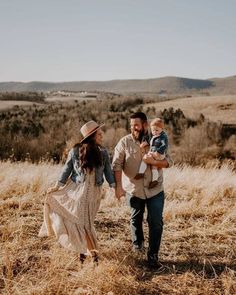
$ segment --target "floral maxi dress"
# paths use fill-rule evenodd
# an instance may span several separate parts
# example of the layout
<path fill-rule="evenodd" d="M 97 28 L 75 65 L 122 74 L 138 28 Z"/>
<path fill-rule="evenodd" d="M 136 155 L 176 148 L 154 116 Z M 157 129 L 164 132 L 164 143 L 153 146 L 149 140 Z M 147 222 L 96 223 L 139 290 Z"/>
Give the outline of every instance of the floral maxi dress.
<path fill-rule="evenodd" d="M 47 195 L 44 206 L 44 221 L 39 233 L 40 237 L 52 235 L 54 234 L 61 245 L 66 248 L 77 252 L 78 253 L 86 253 L 88 248 L 89 251 L 97 251 L 97 243 L 96 232 L 94 226 L 94 221 L 101 202 L 101 186 L 95 186 L 95 173 L 93 169 L 92 173 L 87 171 L 85 180 L 83 183 L 77 184 L 70 180 L 66 186 L 57 191 Z"/>

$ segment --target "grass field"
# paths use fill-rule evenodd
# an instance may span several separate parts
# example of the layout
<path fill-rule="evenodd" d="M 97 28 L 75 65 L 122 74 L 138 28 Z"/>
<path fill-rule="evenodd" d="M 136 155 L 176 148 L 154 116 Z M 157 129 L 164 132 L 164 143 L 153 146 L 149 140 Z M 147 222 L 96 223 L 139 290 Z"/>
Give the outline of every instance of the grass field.
<path fill-rule="evenodd" d="M 236 124 L 236 95 L 229 95 L 225 96 L 201 96 L 181 98 L 178 99 L 165 101 L 156 103 L 152 103 L 145 105 L 144 111 L 148 107 L 155 106 L 157 110 L 161 111 L 167 108 L 173 107 L 175 109 L 180 108 L 186 116 L 190 117 L 195 119 L 199 117 L 200 113 L 201 113 L 208 119 L 215 122 L 220 121 L 224 123 L 232 124 Z"/>
<path fill-rule="evenodd" d="M 4 110 L 13 108 L 15 106 L 20 106 L 24 107 L 25 106 L 37 105 L 41 105 L 43 104 L 27 101 L 17 101 L 17 100 L 15 101 L 11 100 L 13 101 L 7 100 L 0 100 L 0 110 Z"/>
<path fill-rule="evenodd" d="M 0 294 L 9 294 L 121 294 L 205 294 L 231 295 L 236 294 L 236 176 L 229 164 L 218 169 L 213 166 L 208 168 L 174 167 L 165 170 L 165 176 L 166 198 L 164 220 L 165 224 L 160 256 L 164 266 L 162 272 L 156 273 L 148 270 L 145 263 L 145 256 L 140 257 L 132 255 L 129 227 L 129 212 L 124 200 L 119 203 L 114 199 L 113 191 L 104 186 L 104 197 L 97 217 L 96 224 L 99 239 L 101 262 L 96 268 L 90 261 L 86 261 L 85 266 L 81 268 L 76 255 L 63 249 L 55 242 L 54 238 L 38 238 L 37 236 L 43 217 L 42 213 L 44 193 L 47 187 L 55 181 L 60 170 L 61 166 L 54 166 L 47 164 L 34 165 L 27 163 L 13 164 L 3 161 L 0 165 L 0 236 L 1 240 L 0 283 Z M 147 226 L 145 222 L 145 230 L 147 233 Z"/>

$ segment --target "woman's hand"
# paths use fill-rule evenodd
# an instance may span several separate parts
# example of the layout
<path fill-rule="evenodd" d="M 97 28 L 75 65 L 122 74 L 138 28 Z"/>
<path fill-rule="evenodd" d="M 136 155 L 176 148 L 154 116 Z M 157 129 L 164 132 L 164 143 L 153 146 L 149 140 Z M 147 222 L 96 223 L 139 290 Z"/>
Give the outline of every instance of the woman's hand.
<path fill-rule="evenodd" d="M 60 187 L 57 183 L 55 186 L 48 188 L 47 192 L 48 194 L 59 190 Z"/>

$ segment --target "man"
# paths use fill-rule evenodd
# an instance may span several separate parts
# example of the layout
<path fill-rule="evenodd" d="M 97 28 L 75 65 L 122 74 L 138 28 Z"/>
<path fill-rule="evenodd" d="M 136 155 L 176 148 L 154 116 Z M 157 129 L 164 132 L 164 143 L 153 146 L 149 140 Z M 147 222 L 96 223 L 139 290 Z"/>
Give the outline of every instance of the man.
<path fill-rule="evenodd" d="M 144 239 L 143 228 L 143 217 L 146 205 L 147 209 L 147 218 L 149 230 L 149 244 L 147 256 L 149 268 L 160 268 L 161 265 L 158 260 L 158 256 L 163 228 L 163 221 L 162 216 L 164 204 L 163 177 L 163 172 L 161 168 L 166 168 L 172 165 L 172 161 L 167 153 L 166 158 L 162 160 L 155 160 L 147 155 L 144 157 L 144 161 L 149 164 L 142 178 L 138 179 L 135 177 L 138 172 L 144 154 L 143 147 L 146 145 L 141 142 L 147 141 L 148 133 L 148 124 L 146 115 L 140 111 L 131 115 L 130 120 L 131 133 L 129 135 L 122 137 L 116 146 L 112 163 L 116 181 L 116 197 L 119 199 L 126 194 L 131 211 L 131 232 L 134 251 L 141 251 L 143 248 Z M 150 165 L 154 165 L 159 168 L 160 173 L 157 185 L 152 188 L 149 187 L 152 177 Z"/>

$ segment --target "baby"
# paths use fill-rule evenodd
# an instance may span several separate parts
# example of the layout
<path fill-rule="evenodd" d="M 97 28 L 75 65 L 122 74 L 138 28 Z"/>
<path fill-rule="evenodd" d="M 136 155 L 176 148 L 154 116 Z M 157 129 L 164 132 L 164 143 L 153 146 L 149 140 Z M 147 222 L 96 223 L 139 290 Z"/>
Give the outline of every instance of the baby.
<path fill-rule="evenodd" d="M 159 118 L 156 118 L 151 121 L 150 125 L 152 136 L 151 140 L 150 141 L 150 148 L 148 154 L 152 156 L 154 160 L 161 160 L 165 158 L 165 155 L 167 151 L 168 145 L 168 139 L 167 134 L 163 131 L 164 127 L 164 125 L 163 120 Z M 155 166 L 151 166 L 152 172 L 152 180 L 149 185 L 149 189 L 150 189 L 156 186 L 158 182 L 159 173 L 158 172 L 158 168 Z M 139 170 L 138 174 L 135 177 L 135 179 L 139 179 L 142 178 L 147 167 L 147 164 L 143 161 L 142 160 Z M 143 148 L 143 143 L 142 146 Z"/>

